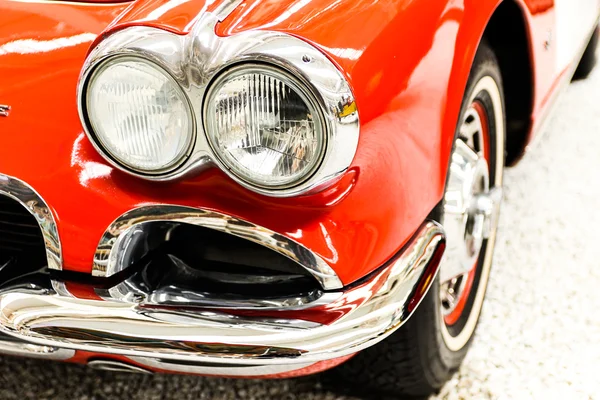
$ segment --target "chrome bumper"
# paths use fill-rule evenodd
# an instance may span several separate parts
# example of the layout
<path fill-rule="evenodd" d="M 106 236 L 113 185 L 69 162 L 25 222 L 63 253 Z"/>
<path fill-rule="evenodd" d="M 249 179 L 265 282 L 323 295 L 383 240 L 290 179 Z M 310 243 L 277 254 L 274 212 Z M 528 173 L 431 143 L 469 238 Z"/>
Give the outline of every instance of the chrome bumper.
<path fill-rule="evenodd" d="M 137 362 L 150 366 L 152 360 L 161 360 L 191 372 L 200 367 L 206 374 L 216 370 L 209 365 L 218 363 L 217 370 L 227 364 L 241 368 L 245 366 L 258 366 L 295 365 L 299 367 L 352 354 L 383 340 L 406 322 L 427 292 L 437 272 L 445 244 L 443 229 L 435 222 L 425 222 L 399 256 L 361 282 L 345 289 L 340 297 L 332 303 L 302 310 L 274 311 L 247 313 L 231 310 L 157 307 L 113 301 L 81 299 L 58 293 L 52 289 L 26 288 L 0 293 L 0 330 L 24 342 L 51 347 L 124 355 Z"/>

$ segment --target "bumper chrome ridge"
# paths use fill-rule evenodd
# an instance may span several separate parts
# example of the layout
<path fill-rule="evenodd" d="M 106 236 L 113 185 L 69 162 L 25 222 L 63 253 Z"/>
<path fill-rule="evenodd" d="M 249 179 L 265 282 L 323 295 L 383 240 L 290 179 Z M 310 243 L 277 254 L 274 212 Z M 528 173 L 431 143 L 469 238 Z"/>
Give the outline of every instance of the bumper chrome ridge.
<path fill-rule="evenodd" d="M 22 341 L 0 333 L 0 354 L 6 355 L 19 356 L 51 360 L 59 360 L 61 361 L 69 359 L 75 355 L 75 350 L 63 348 L 59 348 L 32 344 L 28 342 Z"/>
<path fill-rule="evenodd" d="M 80 299 L 59 293 L 49 288 L 26 288 L 0 293 L 0 328 L 7 334 L 24 341 L 39 345 L 129 356 L 140 363 L 144 360 L 159 359 L 174 365 L 204 366 L 230 364 L 234 367 L 288 365 L 297 367 L 353 354 L 380 341 L 394 332 L 408 319 L 427 292 L 439 268 L 439 263 L 445 247 L 443 228 L 435 222 L 424 222 L 399 256 L 358 284 L 344 289 L 341 296 L 332 303 L 298 311 L 266 311 L 262 314 L 203 308 L 175 309 L 167 307 L 152 307 L 115 301 Z"/>

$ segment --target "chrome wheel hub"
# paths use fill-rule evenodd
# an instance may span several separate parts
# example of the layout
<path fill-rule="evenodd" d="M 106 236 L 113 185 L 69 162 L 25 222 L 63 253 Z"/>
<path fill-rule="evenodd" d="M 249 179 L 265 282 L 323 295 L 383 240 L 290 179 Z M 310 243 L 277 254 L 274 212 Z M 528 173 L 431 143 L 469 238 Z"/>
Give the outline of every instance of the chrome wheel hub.
<path fill-rule="evenodd" d="M 484 133 L 481 119 L 474 108 L 470 108 L 467 112 L 453 150 L 445 196 L 443 223 L 446 233 L 447 248 L 440 270 L 440 298 L 444 315 L 451 313 L 456 307 L 465 289 L 469 273 L 477 266 L 480 252 L 484 241 L 496 226 L 497 216 L 502 193 L 500 188 L 490 189 L 489 167 L 482 150 L 484 138 Z"/>

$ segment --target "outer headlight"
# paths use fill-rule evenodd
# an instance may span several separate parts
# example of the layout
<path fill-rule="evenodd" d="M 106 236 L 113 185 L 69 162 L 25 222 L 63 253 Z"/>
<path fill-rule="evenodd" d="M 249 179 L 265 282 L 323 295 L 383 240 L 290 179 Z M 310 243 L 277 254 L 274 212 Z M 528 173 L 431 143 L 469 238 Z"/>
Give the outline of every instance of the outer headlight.
<path fill-rule="evenodd" d="M 314 98 L 299 81 L 278 69 L 263 65 L 242 64 L 229 70 L 218 77 L 212 85 L 206 97 L 204 118 L 206 131 L 210 145 L 222 163 L 241 180 L 256 186 L 273 189 L 290 187 L 300 183 L 309 177 L 317 168 L 323 159 L 327 143 L 326 139 L 324 119 Z"/>
<path fill-rule="evenodd" d="M 114 161 L 132 170 L 149 174 L 162 173 L 175 168 L 184 161 L 193 141 L 193 122 L 191 110 L 186 96 L 173 78 L 159 66 L 140 57 L 123 56 L 110 58 L 96 67 L 89 79 L 85 93 L 85 104 L 88 118 L 96 143 Z"/>

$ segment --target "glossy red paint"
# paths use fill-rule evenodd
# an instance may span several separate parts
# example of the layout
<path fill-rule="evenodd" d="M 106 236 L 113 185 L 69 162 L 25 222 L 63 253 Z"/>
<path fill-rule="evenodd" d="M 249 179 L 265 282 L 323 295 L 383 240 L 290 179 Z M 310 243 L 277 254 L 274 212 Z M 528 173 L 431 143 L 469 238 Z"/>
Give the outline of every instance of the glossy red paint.
<path fill-rule="evenodd" d="M 73 296 L 80 299 L 93 300 L 97 300 L 102 301 L 102 298 L 96 294 L 94 288 L 89 285 L 76 282 L 64 282 L 65 288 L 68 293 Z"/>
<path fill-rule="evenodd" d="M 0 4 L 0 35 L 8 46 L 33 40 L 48 46 L 41 51 L 0 53 L 3 73 L 0 77 L 0 99 L 14 107 L 10 118 L 1 121 L 4 132 L 21 132 L 10 136 L 0 151 L 0 170 L 30 183 L 50 203 L 59 222 L 65 269 L 89 273 L 95 248 L 106 226 L 125 211 L 147 203 L 171 203 L 213 209 L 246 219 L 295 239 L 322 256 L 334 268 L 345 284 L 351 283 L 383 264 L 401 248 L 441 197 L 457 117 L 472 58 L 486 24 L 499 1 L 495 0 L 366 1 L 340 2 L 329 0 L 306 1 L 246 0 L 217 28 L 220 35 L 231 35 L 247 29 L 265 29 L 291 33 L 319 46 L 347 76 L 356 96 L 361 119 L 360 145 L 351 169 L 340 183 L 325 193 L 293 199 L 276 199 L 258 195 L 238 186 L 215 168 L 183 183 L 149 183 L 114 170 L 91 148 L 77 117 L 75 91 L 80 68 L 94 36 L 132 25 L 153 25 L 185 35 L 198 14 L 217 5 L 200 0 L 177 2 L 154 0 L 129 4 L 97 5 L 39 3 L 34 7 L 24 3 L 3 0 Z M 542 20 L 526 12 L 528 20 L 544 29 L 551 8 L 544 11 Z M 536 73 L 536 99 L 540 98 L 539 90 L 547 72 Z M 21 162 L 22 154 L 36 155 L 25 163 Z M 336 29 L 327 28 L 335 22 Z"/>
<path fill-rule="evenodd" d="M 106 31 L 110 31 L 113 26 L 119 29 L 124 27 L 145 25 L 152 26 L 176 33 L 183 34 L 189 32 L 198 16 L 207 11 L 213 11 L 221 3 L 218 1 L 214 2 L 203 0 L 191 0 L 175 1 L 169 0 L 149 0 L 141 2 L 134 2 L 131 7 L 118 17 Z"/>
<path fill-rule="evenodd" d="M 352 283 L 385 263 L 401 248 L 442 196 L 448 161 L 463 93 L 474 56 L 485 27 L 501 0 L 359 0 L 348 2 L 329 0 L 246 0 L 218 26 L 217 34 L 230 35 L 249 29 L 273 30 L 292 34 L 316 45 L 336 63 L 349 80 L 356 97 L 361 119 L 361 141 L 352 167 L 338 183 L 319 194 L 290 199 L 277 199 L 261 196 L 240 187 L 215 168 L 189 180 L 175 183 L 148 183 L 113 169 L 95 152 L 82 130 L 76 108 L 76 87 L 80 69 L 90 46 L 115 30 L 134 25 L 150 25 L 180 34 L 188 33 L 199 13 L 212 10 L 220 3 L 203 0 L 140 0 L 132 3 L 96 4 L 0 0 L 0 103 L 12 105 L 10 118 L 1 118 L 0 171 L 30 183 L 50 205 L 58 223 L 65 269 L 89 273 L 95 248 L 106 227 L 123 212 L 147 203 L 170 203 L 211 209 L 243 218 L 290 237 L 318 253 L 334 268 L 346 285 Z M 545 34 L 554 27 L 554 0 L 518 0 L 529 29 L 527 40 L 531 52 L 535 90 L 532 119 L 536 127 L 562 76 L 552 68 L 554 53 L 544 47 Z M 79 352 L 71 361 L 85 363 L 91 358 L 104 357 L 131 363 L 128 357 Z M 318 372 L 345 361 L 340 359 L 292 372 L 296 375 Z M 68 289 L 84 299 L 94 295 L 75 284 Z"/>
<path fill-rule="evenodd" d="M 90 361 L 99 359 L 106 360 L 117 361 L 137 366 L 141 368 L 147 368 L 124 356 L 120 355 L 108 354 L 103 354 L 85 351 L 77 350 L 74 356 L 67 361 L 72 363 L 79 364 L 86 364 Z"/>
<path fill-rule="evenodd" d="M 89 273 L 95 248 L 106 226 L 125 211 L 147 203 L 171 203 L 213 209 L 246 219 L 299 241 L 328 261 L 347 285 L 383 264 L 401 248 L 441 197 L 458 113 L 474 52 L 498 0 L 359 1 L 341 2 L 330 0 L 245 0 L 218 28 L 219 35 L 231 35 L 247 29 L 266 29 L 290 33 L 317 45 L 345 72 L 356 96 L 361 119 L 361 136 L 358 150 L 350 172 L 327 193 L 293 199 L 276 199 L 258 195 L 238 186 L 215 168 L 182 183 L 149 183 L 114 170 L 93 149 L 82 131 L 77 114 L 75 92 L 79 71 L 89 47 L 97 35 L 132 25 L 153 25 L 185 35 L 200 12 L 213 9 L 219 2 L 151 0 L 129 4 L 94 5 L 42 2 L 35 4 L 4 0 L 0 4 L 0 35 L 4 48 L 18 49 L 0 52 L 0 100 L 13 106 L 11 117 L 1 121 L 0 129 L 9 133 L 0 152 L 0 171 L 30 182 L 50 204 L 58 221 L 65 269 Z M 531 31 L 534 65 L 543 65 L 548 55 L 539 49 L 539 38 L 552 20 L 552 6 L 531 0 L 521 3 Z M 535 111 L 540 108 L 552 82 L 552 70 L 536 67 Z M 18 50 L 30 42 L 37 44 L 25 51 Z M 22 163 L 23 154 L 36 155 Z"/>
<path fill-rule="evenodd" d="M 427 11 L 404 2 L 381 2 L 381 6 L 368 8 L 365 2 L 359 2 L 345 10 L 350 16 L 362 11 L 366 21 L 364 34 L 354 35 L 346 29 L 333 34 L 326 29 L 313 29 L 312 41 L 320 41 L 323 47 L 342 49 L 340 42 L 347 36 L 362 43 L 346 43 L 347 48 L 362 52 L 360 64 L 349 52 L 341 52 L 336 60 L 351 76 L 386 67 L 367 77 L 378 76 L 379 84 L 364 77 L 351 79 L 358 99 L 363 124 L 360 148 L 353 166 L 354 187 L 343 200 L 328 206 L 320 196 L 303 199 L 300 207 L 297 199 L 275 199 L 255 194 L 238 186 L 216 169 L 204 173 L 189 181 L 167 184 L 148 183 L 114 170 L 93 150 L 83 132 L 77 115 L 75 93 L 79 71 L 92 38 L 103 31 L 127 5 L 97 6 L 74 4 L 39 3 L 36 7 L 6 0 L 0 3 L 1 20 L 0 36 L 14 45 L 29 40 L 43 41 L 47 48 L 27 55 L 17 52 L 0 55 L 3 71 L 0 84 L 2 101 L 13 105 L 11 117 L 1 121 L 3 131 L 19 133 L 10 135 L 0 151 L 0 170 L 30 183 L 52 207 L 58 222 L 63 250 L 64 268 L 89 273 L 95 248 L 106 226 L 125 211 L 146 203 L 171 203 L 208 208 L 235 215 L 287 235 L 317 252 L 336 269 L 344 283 L 352 282 L 381 265 L 401 247 L 441 197 L 442 184 L 440 154 L 446 153 L 439 137 L 441 121 L 439 109 L 446 105 L 444 86 L 448 85 L 449 71 L 438 71 L 439 57 L 453 57 L 453 37 L 459 25 L 449 16 L 461 14 L 440 0 Z M 256 16 L 248 9 L 284 11 L 279 1 L 256 8 L 256 2 L 249 2 L 223 24 L 222 35 L 252 27 L 273 14 Z M 425 23 L 442 31 L 435 42 L 433 33 L 402 53 L 393 46 L 388 32 L 399 27 L 407 33 Z M 300 34 L 293 26 L 305 27 L 308 36 L 308 26 L 297 13 L 283 26 L 269 28 Z M 132 16 L 145 23 L 142 12 L 152 13 L 142 6 L 127 10 L 120 19 L 128 26 Z M 181 25 L 191 19 L 190 5 L 204 6 L 201 1 L 182 3 L 184 18 L 164 17 Z M 316 17 L 326 18 L 344 11 L 338 8 L 330 12 L 325 1 L 314 3 L 315 8 L 324 11 Z M 175 15 L 179 7 L 166 7 L 153 15 Z M 388 13 L 388 31 L 382 33 L 379 17 Z M 21 162 L 22 154 L 36 154 L 27 163 Z M 150 2 L 155 11 L 169 2 Z M 73 37 L 86 42 L 73 44 Z M 433 71 L 438 79 L 430 79 Z"/>

